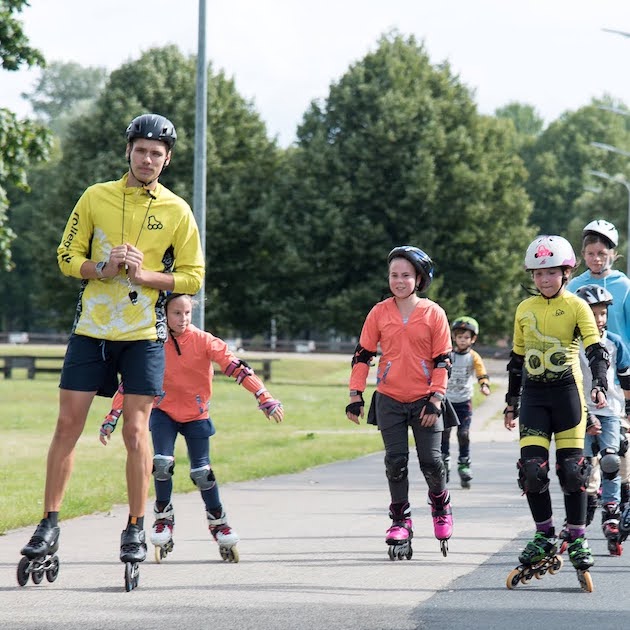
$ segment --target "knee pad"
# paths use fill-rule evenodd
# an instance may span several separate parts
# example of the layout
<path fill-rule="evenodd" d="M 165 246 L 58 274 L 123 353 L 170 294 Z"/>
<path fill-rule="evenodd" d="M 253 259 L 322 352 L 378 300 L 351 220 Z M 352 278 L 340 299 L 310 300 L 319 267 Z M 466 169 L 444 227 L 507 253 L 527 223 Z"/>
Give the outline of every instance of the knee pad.
<path fill-rule="evenodd" d="M 191 469 L 190 472 L 190 477 L 193 483 L 198 487 L 200 491 L 210 490 L 216 485 L 216 479 L 212 469 L 211 469 L 210 465 L 206 465 L 199 468 Z"/>
<path fill-rule="evenodd" d="M 614 448 L 609 447 L 600 451 L 600 466 L 604 478 L 610 480 L 614 479 L 618 475 L 620 466 L 620 458 Z"/>
<path fill-rule="evenodd" d="M 518 475 L 518 486 L 526 493 L 537 493 L 541 494 L 548 490 L 549 486 L 549 461 L 540 457 L 534 457 L 530 458 L 522 458 L 517 461 Z"/>
<path fill-rule="evenodd" d="M 439 493 L 443 483 L 443 479 L 445 479 L 445 468 L 441 457 L 437 461 L 429 462 L 421 462 L 420 467 L 427 484 L 430 491 Z"/>
<path fill-rule="evenodd" d="M 565 494 L 571 494 L 585 489 L 587 484 L 591 469 L 591 464 L 589 459 L 583 456 L 572 456 L 561 460 L 556 465 L 558 478 L 562 489 Z"/>
<path fill-rule="evenodd" d="M 386 475 L 389 481 L 398 482 L 404 481 L 408 476 L 408 455 L 396 455 L 390 456 L 386 455 L 385 458 Z"/>
<path fill-rule="evenodd" d="M 167 481 L 173 476 L 175 462 L 173 456 L 169 456 L 157 454 L 153 457 L 153 472 L 154 478 L 158 481 Z"/>

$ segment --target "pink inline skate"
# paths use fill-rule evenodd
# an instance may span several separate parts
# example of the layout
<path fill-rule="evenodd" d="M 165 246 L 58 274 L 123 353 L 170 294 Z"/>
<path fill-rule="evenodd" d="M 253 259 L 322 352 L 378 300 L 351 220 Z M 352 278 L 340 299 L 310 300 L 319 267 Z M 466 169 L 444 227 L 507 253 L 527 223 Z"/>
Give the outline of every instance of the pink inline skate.
<path fill-rule="evenodd" d="M 412 521 L 410 515 L 410 507 L 408 502 L 403 503 L 391 503 L 389 510 L 389 515 L 392 520 L 392 524 L 386 533 L 386 543 L 388 546 L 388 553 L 390 560 L 402 560 L 404 556 L 408 560 L 412 559 L 413 552 L 411 544 L 411 540 L 413 536 Z"/>
<path fill-rule="evenodd" d="M 431 492 L 428 493 L 428 501 L 431 506 L 431 514 L 433 519 L 434 531 L 435 536 L 440 542 L 441 552 L 445 558 L 448 553 L 448 541 L 452 535 L 453 523 L 451 506 L 450 505 L 450 495 L 447 488 L 441 493 L 436 495 Z"/>

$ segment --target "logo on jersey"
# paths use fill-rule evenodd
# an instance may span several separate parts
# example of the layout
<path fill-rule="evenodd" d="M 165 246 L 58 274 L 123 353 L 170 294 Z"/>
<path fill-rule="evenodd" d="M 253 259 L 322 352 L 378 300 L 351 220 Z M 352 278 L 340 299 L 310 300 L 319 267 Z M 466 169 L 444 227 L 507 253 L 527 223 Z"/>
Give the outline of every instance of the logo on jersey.
<path fill-rule="evenodd" d="M 156 219 L 155 215 L 151 215 L 148 217 L 147 228 L 147 229 L 152 230 L 160 230 L 163 228 L 163 224 L 158 220 Z"/>
<path fill-rule="evenodd" d="M 557 309 L 554 314 L 554 316 L 559 316 L 564 315 L 565 312 L 561 309 Z"/>

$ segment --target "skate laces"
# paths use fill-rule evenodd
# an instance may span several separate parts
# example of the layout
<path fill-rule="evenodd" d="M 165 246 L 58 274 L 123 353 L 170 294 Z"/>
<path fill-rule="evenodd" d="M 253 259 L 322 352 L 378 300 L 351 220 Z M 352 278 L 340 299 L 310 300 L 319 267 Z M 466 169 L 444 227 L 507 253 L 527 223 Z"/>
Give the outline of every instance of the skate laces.
<path fill-rule="evenodd" d="M 154 524 L 154 528 L 156 533 L 162 533 L 167 528 L 172 531 L 173 527 L 172 522 L 166 519 L 159 519 L 161 520 L 157 520 Z"/>

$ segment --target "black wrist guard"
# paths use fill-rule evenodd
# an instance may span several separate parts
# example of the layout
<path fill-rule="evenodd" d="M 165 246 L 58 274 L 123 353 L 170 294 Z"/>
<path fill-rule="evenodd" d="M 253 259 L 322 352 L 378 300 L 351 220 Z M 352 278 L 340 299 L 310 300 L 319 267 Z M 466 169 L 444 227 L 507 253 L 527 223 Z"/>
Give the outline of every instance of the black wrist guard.
<path fill-rule="evenodd" d="M 423 415 L 423 410 L 425 415 L 430 415 L 435 414 L 439 417 L 442 413 L 442 404 L 439 407 L 430 401 L 430 397 L 426 397 L 422 399 L 422 405 L 420 409 L 419 415 Z"/>
<path fill-rule="evenodd" d="M 352 402 L 347 405 L 345 410 L 347 415 L 349 413 L 356 416 L 360 416 L 361 410 L 365 404 L 363 399 L 362 392 L 358 392 L 356 395 L 360 396 L 361 400 L 359 401 Z"/>
<path fill-rule="evenodd" d="M 520 396 L 512 396 L 508 393 L 505 398 L 506 405 L 513 407 L 513 410 L 508 410 L 507 407 L 504 410 L 504 415 L 507 413 L 512 413 L 515 420 L 519 417 L 520 407 Z"/>
<path fill-rule="evenodd" d="M 606 376 L 600 377 L 593 378 L 592 385 L 592 391 L 601 392 L 606 395 L 608 387 Z"/>

